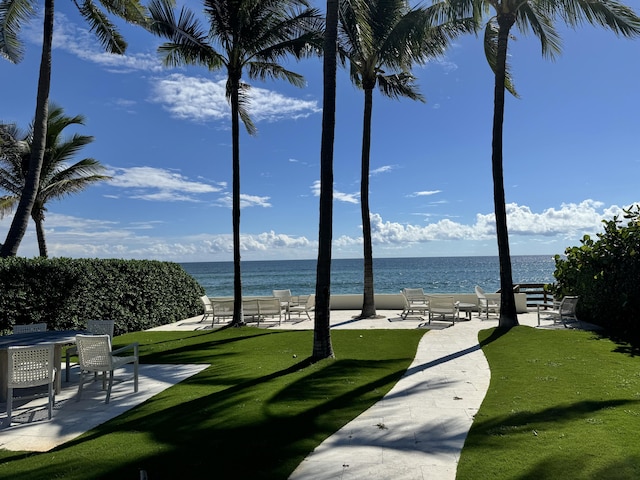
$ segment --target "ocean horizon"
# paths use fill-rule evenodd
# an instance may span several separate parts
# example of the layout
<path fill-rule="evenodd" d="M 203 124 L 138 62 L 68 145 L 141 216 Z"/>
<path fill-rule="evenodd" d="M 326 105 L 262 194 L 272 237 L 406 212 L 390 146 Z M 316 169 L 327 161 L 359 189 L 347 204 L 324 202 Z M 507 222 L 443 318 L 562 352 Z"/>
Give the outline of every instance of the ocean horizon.
<path fill-rule="evenodd" d="M 377 294 L 399 293 L 402 288 L 423 288 L 426 293 L 474 293 L 474 286 L 478 285 L 488 292 L 494 292 L 500 289 L 498 256 L 471 256 L 467 257 L 419 257 L 397 258 L 374 258 L 374 289 Z M 315 293 L 316 259 L 310 260 L 282 260 L 242 261 L 241 266 L 243 296 L 271 296 L 274 289 L 290 289 L 294 295 Z M 223 262 L 192 262 L 179 264 L 205 289 L 207 295 L 213 297 L 233 296 L 233 261 Z M 555 262 L 552 254 L 511 256 L 514 286 L 520 283 L 554 283 Z M 363 292 L 363 259 L 332 259 L 331 294 L 358 294 Z"/>

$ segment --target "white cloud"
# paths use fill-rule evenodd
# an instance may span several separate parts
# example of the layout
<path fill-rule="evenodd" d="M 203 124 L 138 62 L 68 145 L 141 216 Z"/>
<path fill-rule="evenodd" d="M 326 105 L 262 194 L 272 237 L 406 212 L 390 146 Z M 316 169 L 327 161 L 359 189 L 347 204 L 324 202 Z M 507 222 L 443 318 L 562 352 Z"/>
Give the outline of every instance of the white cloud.
<path fill-rule="evenodd" d="M 266 196 L 259 196 L 244 194 L 240 194 L 240 208 L 255 207 L 269 207 L 273 206 L 269 202 L 270 197 Z M 232 195 L 229 193 L 227 193 L 216 202 L 217 204 L 228 208 L 232 208 Z"/>
<path fill-rule="evenodd" d="M 127 53 L 122 55 L 106 53 L 102 47 L 97 37 L 87 28 L 79 26 L 69 21 L 63 13 L 57 12 L 55 18 L 53 48 L 65 51 L 83 60 L 101 65 L 111 71 L 118 72 L 124 72 L 137 70 L 148 71 L 162 71 L 164 68 L 159 57 L 156 53 Z M 41 11 L 29 24 L 25 25 L 23 32 L 26 40 L 38 45 L 42 45 L 42 31 L 43 17 Z"/>
<path fill-rule="evenodd" d="M 352 193 L 350 194 L 341 192 L 334 189 L 333 194 L 333 198 L 338 201 L 355 204 L 359 203 L 359 193 Z M 320 195 L 320 188 L 321 182 L 318 180 L 313 183 L 311 187 L 312 192 L 314 196 L 319 197 Z"/>
<path fill-rule="evenodd" d="M 441 190 L 433 190 L 429 191 L 422 191 L 414 192 L 406 196 L 411 197 L 430 196 L 443 192 Z"/>
<path fill-rule="evenodd" d="M 69 216 L 49 212 L 45 222 L 47 242 L 51 256 L 117 258 L 140 258 L 181 261 L 232 260 L 232 236 L 228 234 L 205 234 L 163 237 L 155 231 L 166 222 L 151 219 L 147 221 L 128 224 Z M 558 252 L 570 245 L 577 245 L 583 234 L 593 234 L 602 231 L 602 220 L 621 214 L 624 207 L 614 205 L 607 207 L 594 200 L 586 200 L 577 204 L 569 203 L 535 213 L 529 207 L 512 204 L 508 206 L 511 243 L 515 245 L 540 245 Z M 448 245 L 449 252 L 461 250 L 465 242 L 483 242 L 495 239 L 495 227 L 492 214 L 478 214 L 471 225 L 444 219 L 424 225 L 405 224 L 385 220 L 375 212 L 371 217 L 373 238 L 377 251 L 409 256 L 424 250 L 424 246 L 441 242 Z M 242 233 L 241 246 L 244 259 L 314 258 L 317 254 L 317 242 L 304 236 L 294 236 L 273 231 L 258 233 Z M 334 241 L 336 254 L 359 255 L 362 237 L 336 234 Z M 31 224 L 20 247 L 19 255 L 28 257 L 37 255 L 37 243 L 33 227 Z M 268 204 L 264 197 L 245 196 L 244 200 L 264 207 Z M 0 231 L 6 232 L 11 221 L 9 216 L 0 221 Z"/>
<path fill-rule="evenodd" d="M 375 175 L 389 172 L 397 168 L 397 166 L 391 165 L 387 165 L 375 169 L 370 172 L 371 175 Z"/>
<path fill-rule="evenodd" d="M 206 183 L 193 181 L 178 173 L 164 169 L 149 167 L 137 167 L 125 168 L 109 167 L 108 174 L 113 177 L 108 183 L 113 186 L 134 191 L 126 195 L 132 198 L 153 201 L 184 201 L 195 202 L 200 201 L 194 195 L 213 193 L 221 191 L 223 187 Z"/>
<path fill-rule="evenodd" d="M 155 78 L 151 80 L 152 86 L 152 101 L 162 104 L 174 117 L 200 122 L 225 119 L 230 116 L 230 109 L 225 95 L 226 89 L 226 79 L 212 80 L 201 77 L 192 77 L 176 73 L 163 78 Z M 248 108 L 251 117 L 255 122 L 264 121 L 274 122 L 284 119 L 295 119 L 308 116 L 320 111 L 316 101 L 311 101 L 288 97 L 273 91 L 255 87 L 250 89 L 249 94 L 250 102 Z"/>

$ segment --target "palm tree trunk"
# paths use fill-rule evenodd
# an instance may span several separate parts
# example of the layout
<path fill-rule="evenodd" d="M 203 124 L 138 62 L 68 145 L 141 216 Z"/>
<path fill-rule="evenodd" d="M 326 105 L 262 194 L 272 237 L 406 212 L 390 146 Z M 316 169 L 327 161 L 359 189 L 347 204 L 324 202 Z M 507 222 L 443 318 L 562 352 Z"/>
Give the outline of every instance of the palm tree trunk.
<path fill-rule="evenodd" d="M 37 240 L 39 249 L 39 255 L 43 258 L 47 258 L 48 254 L 46 245 L 44 227 L 44 217 L 41 211 L 37 213 L 32 213 L 32 217 L 34 221 L 36 229 Z M 34 208 L 34 212 L 38 208 Z"/>
<path fill-rule="evenodd" d="M 20 244 L 26 232 L 38 191 L 44 155 L 47 130 L 48 106 L 51 78 L 52 54 L 52 42 L 54 19 L 54 0 L 45 0 L 45 6 L 43 30 L 43 43 L 38 83 L 36 109 L 34 117 L 33 136 L 29 169 L 19 203 L 5 241 L 0 250 L 0 257 L 16 256 Z"/>
<path fill-rule="evenodd" d="M 320 179 L 321 183 L 320 189 L 319 239 L 316 284 L 316 303 L 314 321 L 314 334 L 312 360 L 317 360 L 334 357 L 331 339 L 330 326 L 330 285 L 332 242 L 333 173 L 333 156 L 335 129 L 336 71 L 337 30 L 338 16 L 338 0 L 327 0 L 323 66 L 323 107 L 321 140 Z"/>
<path fill-rule="evenodd" d="M 370 216 L 369 199 L 370 152 L 371 136 L 372 102 L 373 87 L 367 85 L 364 90 L 365 99 L 364 108 L 362 148 L 361 169 L 361 210 L 363 234 L 364 278 L 363 304 L 360 318 L 368 318 L 376 316 L 374 289 L 373 259 Z"/>
<path fill-rule="evenodd" d="M 498 37 L 498 45 L 496 63 L 492 152 L 492 166 L 494 189 L 494 202 L 500 271 L 501 301 L 499 327 L 510 327 L 518 325 L 513 288 L 507 221 L 503 171 L 503 128 L 505 97 L 506 62 L 509 31 L 515 20 L 515 16 L 511 14 L 499 14 L 498 19 L 499 28 Z"/>
<path fill-rule="evenodd" d="M 239 140 L 239 127 L 240 123 L 239 114 L 239 99 L 240 77 L 233 72 L 229 72 L 229 76 L 231 99 L 232 131 L 232 212 L 233 246 L 234 278 L 234 309 L 232 321 L 232 326 L 240 326 L 244 324 L 242 304 L 241 263 L 240 246 L 240 163 Z"/>

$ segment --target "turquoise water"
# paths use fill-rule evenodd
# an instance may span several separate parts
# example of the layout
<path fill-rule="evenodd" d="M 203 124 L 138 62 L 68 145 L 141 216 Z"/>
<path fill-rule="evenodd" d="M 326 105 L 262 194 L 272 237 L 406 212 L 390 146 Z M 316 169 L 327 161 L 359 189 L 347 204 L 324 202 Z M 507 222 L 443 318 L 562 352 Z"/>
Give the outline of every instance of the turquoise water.
<path fill-rule="evenodd" d="M 499 290 L 499 265 L 497 257 L 431 257 L 409 258 L 374 258 L 375 293 L 397 293 L 403 288 L 422 288 L 428 293 L 474 293 L 474 285 L 480 285 L 487 293 Z M 252 296 L 271 295 L 273 289 L 290 289 L 294 295 L 315 293 L 316 260 L 284 260 L 280 261 L 251 261 L 241 263 L 243 295 Z M 185 270 L 203 286 L 208 296 L 233 296 L 233 262 L 228 262 L 181 263 Z M 512 256 L 513 283 L 550 283 L 554 281 L 553 275 L 555 264 L 552 255 Z M 331 294 L 346 294 L 363 293 L 363 261 L 359 259 L 333 259 L 332 264 Z"/>

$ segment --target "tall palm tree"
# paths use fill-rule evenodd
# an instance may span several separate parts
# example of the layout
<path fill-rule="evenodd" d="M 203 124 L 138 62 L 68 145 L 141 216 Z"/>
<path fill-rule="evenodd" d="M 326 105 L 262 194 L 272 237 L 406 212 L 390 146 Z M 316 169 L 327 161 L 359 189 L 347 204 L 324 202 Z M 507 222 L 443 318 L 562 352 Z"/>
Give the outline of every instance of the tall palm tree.
<path fill-rule="evenodd" d="M 204 15 L 208 23 L 208 31 L 189 9 L 182 8 L 177 19 L 170 0 L 152 0 L 149 9 L 153 20 L 150 30 L 157 35 L 169 39 L 158 48 L 167 66 L 192 65 L 202 65 L 212 72 L 225 67 L 227 73 L 226 96 L 231 108 L 232 138 L 232 213 L 234 269 L 234 304 L 233 325 L 243 325 L 240 259 L 240 168 L 239 127 L 241 119 L 250 135 L 256 131 L 247 109 L 250 86 L 242 81 L 243 72 L 251 79 L 283 79 L 296 86 L 302 87 L 305 83 L 302 76 L 283 67 L 277 62 L 290 54 L 298 58 L 318 52 L 322 20 L 317 10 L 309 8 L 307 0 L 204 0 Z"/>
<path fill-rule="evenodd" d="M 403 97 L 424 102 L 424 97 L 420 94 L 411 70 L 414 64 L 424 64 L 430 59 L 443 55 L 451 39 L 460 34 L 472 31 L 475 25 L 469 19 L 447 21 L 445 14 L 446 4 L 441 2 L 428 8 L 411 8 L 406 0 L 352 0 L 344 3 L 340 13 L 340 25 L 339 42 L 342 55 L 349 61 L 351 81 L 364 92 L 364 106 L 361 163 L 361 211 L 363 230 L 364 262 L 364 285 L 363 304 L 360 318 L 367 318 L 376 316 L 374 288 L 373 259 L 369 201 L 370 158 L 373 93 L 376 86 L 383 95 L 393 99 Z"/>
<path fill-rule="evenodd" d="M 515 95 L 507 63 L 508 43 L 514 24 L 524 35 L 531 29 L 541 43 L 543 56 L 553 59 L 561 52 L 560 36 L 553 23 L 558 17 L 568 26 L 574 28 L 586 22 L 607 28 L 624 37 L 634 37 L 640 35 L 640 18 L 628 7 L 614 0 L 449 0 L 456 16 L 466 16 L 472 12 L 479 16 L 493 9 L 496 14 L 486 22 L 484 38 L 486 56 L 495 76 L 494 99 L 494 112 L 492 136 L 492 170 L 494 189 L 494 204 L 500 269 L 501 301 L 499 327 L 510 327 L 518 324 L 515 304 L 508 234 L 503 171 L 503 131 L 505 88 Z"/>
<path fill-rule="evenodd" d="M 84 125 L 84 117 L 80 115 L 72 117 L 65 116 L 62 107 L 52 104 L 48 114 L 46 145 L 38 189 L 31 216 L 35 224 L 40 257 L 48 257 L 44 231 L 44 223 L 47 202 L 80 192 L 92 184 L 112 178 L 103 174 L 107 169 L 95 159 L 86 158 L 70 165 L 69 161 L 84 147 L 95 139 L 91 136 L 74 134 L 71 138 L 62 139 L 62 130 L 71 125 Z M 0 187 L 10 194 L 0 197 L 0 218 L 11 212 L 19 202 L 28 173 L 32 132 L 28 132 L 17 142 L 26 145 L 20 155 L 0 155 Z"/>
<path fill-rule="evenodd" d="M 321 140 L 320 165 L 319 235 L 319 242 L 316 272 L 316 289 L 314 317 L 314 336 L 312 354 L 312 359 L 317 360 L 334 357 L 330 329 L 330 292 L 332 249 L 333 182 L 333 167 L 335 128 L 336 93 L 338 7 L 339 0 L 327 0 L 326 7 L 326 24 L 323 47 L 323 106 Z"/>
<path fill-rule="evenodd" d="M 0 250 L 0 257 L 15 256 L 28 224 L 38 190 L 45 148 L 52 61 L 52 47 L 54 20 L 54 0 L 44 0 L 43 43 L 39 73 L 30 160 L 23 191 L 5 241 Z M 36 0 L 0 0 L 0 54 L 13 63 L 19 62 L 22 57 L 22 46 L 18 38 L 21 25 L 32 18 L 35 12 Z M 123 54 L 128 46 L 104 12 L 91 0 L 73 0 L 82 16 L 87 22 L 103 47 L 110 53 Z M 146 23 L 145 11 L 138 0 L 99 0 L 106 11 L 129 22 L 142 25 Z"/>

